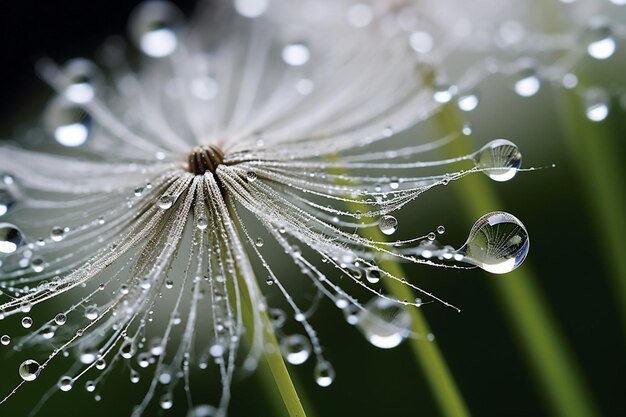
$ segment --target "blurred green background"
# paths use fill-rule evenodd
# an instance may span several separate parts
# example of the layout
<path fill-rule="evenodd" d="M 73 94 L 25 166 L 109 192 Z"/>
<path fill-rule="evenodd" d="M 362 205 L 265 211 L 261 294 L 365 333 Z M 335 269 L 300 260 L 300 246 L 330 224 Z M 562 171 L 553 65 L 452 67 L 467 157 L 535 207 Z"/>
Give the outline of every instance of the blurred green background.
<path fill-rule="evenodd" d="M 468 145 L 473 150 L 494 138 L 507 138 L 520 146 L 526 167 L 557 167 L 522 173 L 508 183 L 485 182 L 500 199 L 497 209 L 509 211 L 523 221 L 531 236 L 531 252 L 521 270 L 529 273 L 522 278 L 532 280 L 556 322 L 554 337 L 562 342 L 581 372 L 581 384 L 589 391 L 600 416 L 626 416 L 626 330 L 618 305 L 626 300 L 613 283 L 626 278 L 617 276 L 613 263 L 621 251 L 606 233 L 600 200 L 592 191 L 610 185 L 608 204 L 619 206 L 625 197 L 626 157 L 624 110 L 615 100 L 608 119 L 599 123 L 579 123 L 585 118 L 576 98 L 545 86 L 536 97 L 524 99 L 513 94 L 510 78 L 496 77 L 481 88 L 482 105 L 468 117 L 474 131 Z M 555 416 L 537 375 L 538 365 L 550 373 L 550 357 L 538 358 L 526 349 L 527 335 L 521 337 L 512 319 L 510 305 L 498 294 L 518 276 L 492 276 L 478 270 L 462 271 L 413 266 L 406 267 L 407 279 L 463 309 L 461 313 L 434 303 L 422 308 L 470 412 L 475 416 Z M 316 416 L 377 416 L 382 415 L 437 416 L 442 414 L 407 342 L 390 351 L 378 349 L 369 344 L 357 329 L 347 324 L 341 312 L 325 300 L 311 320 L 337 373 L 336 383 L 327 388 L 318 388 L 313 379 L 313 362 L 290 368 L 307 408 Z M 66 1 L 46 18 L 46 6 L 31 14 L 35 1 L 21 5 L 12 1 L 2 19 L 3 35 L 1 47 L 15 60 L 15 68 L 3 68 L 2 81 L 6 93 L 0 108 L 0 137 L 9 138 L 42 105 L 47 91 L 28 69 L 33 57 L 44 52 L 61 61 L 76 55 L 86 55 L 110 33 L 123 33 L 127 14 L 135 2 L 113 3 L 99 0 L 88 6 Z M 464 179 L 427 193 L 397 214 L 401 233 L 420 236 L 444 224 L 447 230 L 441 241 L 459 247 L 473 224 L 461 200 L 463 193 L 482 193 Z M 79 385 L 71 391 L 54 395 L 38 416 L 124 416 L 142 396 L 146 384 L 131 385 L 125 373 L 115 371 L 102 391 L 103 401 L 98 403 Z M 234 385 L 230 416 L 278 416 L 287 414 L 275 404 L 275 395 L 260 375 L 238 378 Z M 28 386 L 0 408 L 0 416 L 24 416 L 57 379 L 44 376 Z M 618 92 L 625 54 L 622 46 L 616 55 L 601 67 L 587 67 L 588 82 L 603 84 Z M 402 139 L 412 143 L 434 137 L 438 122 L 434 121 Z M 17 371 L 2 364 L 1 393 L 7 392 L 17 381 Z M 185 416 L 182 400 L 170 411 L 151 409 L 149 415 Z M 199 379 L 194 386 L 195 394 L 215 393 L 216 384 Z M 626 237 L 623 219 L 614 225 L 615 235 Z M 598 149 L 616 160 L 612 170 L 607 158 L 593 156 Z M 0 333 L 10 332 L 13 322 L 2 321 Z M 26 35 L 17 28 L 25 24 L 35 29 Z M 180 4 L 188 10 L 192 1 Z M 85 21 L 75 18 L 87 14 Z"/>

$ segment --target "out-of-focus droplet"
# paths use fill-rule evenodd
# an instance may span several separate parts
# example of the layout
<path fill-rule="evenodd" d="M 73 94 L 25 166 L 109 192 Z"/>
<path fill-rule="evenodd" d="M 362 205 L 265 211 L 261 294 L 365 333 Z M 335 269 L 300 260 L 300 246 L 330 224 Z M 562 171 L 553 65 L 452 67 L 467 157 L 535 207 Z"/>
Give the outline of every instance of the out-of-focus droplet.
<path fill-rule="evenodd" d="M 204 404 L 202 405 L 197 405 L 193 408 L 188 411 L 187 417 L 214 417 L 217 411 L 215 407 L 208 405 Z"/>
<path fill-rule="evenodd" d="M 588 119 L 595 122 L 603 121 L 609 115 L 610 105 L 610 95 L 606 90 L 597 87 L 595 88 L 591 88 L 585 91 L 584 96 L 585 114 Z"/>
<path fill-rule="evenodd" d="M 366 269 L 366 277 L 367 281 L 373 284 L 378 283 L 380 280 L 381 276 L 381 272 L 379 268 L 375 267 L 370 267 Z"/>
<path fill-rule="evenodd" d="M 347 16 L 348 22 L 354 27 L 358 28 L 362 28 L 367 26 L 373 21 L 374 13 L 371 6 L 367 4 L 363 3 L 358 3 L 353 5 L 348 9 Z"/>
<path fill-rule="evenodd" d="M 171 208 L 174 202 L 174 197 L 166 194 L 160 197 L 157 203 L 158 207 L 163 210 L 167 210 L 167 209 Z"/>
<path fill-rule="evenodd" d="M 0 253 L 5 254 L 11 254 L 15 252 L 24 245 L 25 241 L 24 237 L 21 231 L 15 226 L 9 223 L 0 223 Z"/>
<path fill-rule="evenodd" d="M 75 103 L 84 104 L 89 102 L 95 97 L 99 74 L 99 69 L 89 60 L 81 58 L 77 58 L 66 63 L 63 69 L 64 85 L 63 93 L 68 100 Z"/>
<path fill-rule="evenodd" d="M 171 409 L 173 406 L 173 399 L 171 393 L 168 392 L 161 397 L 159 403 L 161 408 L 165 410 Z"/>
<path fill-rule="evenodd" d="M 516 81 L 515 80 L 514 88 L 515 92 L 520 96 L 525 97 L 530 97 L 535 95 L 539 90 L 541 86 L 541 81 L 536 72 L 533 68 L 526 68 L 521 70 Z"/>
<path fill-rule="evenodd" d="M 509 180 L 514 177 L 521 166 L 522 156 L 518 148 L 514 143 L 504 139 L 497 139 L 488 143 L 472 156 L 477 167 L 484 170 L 483 172 L 493 180 L 501 182 Z"/>
<path fill-rule="evenodd" d="M 460 110 L 467 112 L 473 111 L 478 107 L 479 103 L 479 98 L 477 94 L 472 93 L 466 94 L 459 97 L 457 101 L 457 104 Z"/>
<path fill-rule="evenodd" d="M 463 256 L 464 260 L 476 265 L 486 271 L 497 274 L 504 274 L 512 271 L 522 264 L 529 251 L 529 236 L 523 224 L 514 216 L 505 212 L 493 212 L 480 217 L 473 226 L 466 242 L 457 252 Z"/>
<path fill-rule="evenodd" d="M 412 49 L 416 52 L 420 54 L 425 54 L 431 51 L 433 47 L 434 43 L 432 35 L 430 33 L 422 31 L 415 31 L 411 33 L 409 39 L 409 43 Z"/>
<path fill-rule="evenodd" d="M 309 61 L 311 53 L 309 48 L 307 44 L 303 42 L 294 42 L 284 46 L 282 52 L 282 58 L 285 63 L 291 66 L 301 66 L 305 64 Z"/>
<path fill-rule="evenodd" d="M 10 190 L 4 188 L 0 188 L 0 216 L 2 216 L 8 212 L 15 205 L 16 201 L 15 197 Z"/>
<path fill-rule="evenodd" d="M 267 11 L 269 4 L 269 0 L 234 0 L 234 6 L 236 11 L 242 16 L 249 18 L 256 18 L 261 16 Z"/>
<path fill-rule="evenodd" d="M 284 337 L 281 341 L 280 346 L 284 357 L 290 364 L 297 365 L 304 363 L 309 358 L 311 351 L 311 346 L 309 340 L 303 335 L 295 334 Z"/>
<path fill-rule="evenodd" d="M 74 381 L 72 377 L 66 376 L 62 376 L 64 377 L 61 377 L 57 384 L 60 390 L 66 392 L 71 390 L 73 386 Z"/>
<path fill-rule="evenodd" d="M 389 215 L 385 215 L 380 218 L 378 224 L 379 228 L 383 234 L 388 235 L 392 235 L 396 231 L 398 227 L 398 223 L 397 219 L 393 216 Z"/>
<path fill-rule="evenodd" d="M 448 103 L 452 98 L 456 94 L 457 90 L 456 86 L 451 85 L 447 84 L 437 84 L 434 88 L 433 95 L 433 99 L 437 102 L 443 104 Z"/>
<path fill-rule="evenodd" d="M 162 58 L 170 55 L 177 49 L 179 42 L 179 30 L 182 25 L 183 17 L 181 12 L 172 3 L 164 1 L 151 1 L 140 4 L 133 12 L 129 21 L 129 30 L 131 37 L 140 50 L 148 56 L 156 58 Z"/>
<path fill-rule="evenodd" d="M 587 47 L 587 53 L 593 58 L 599 60 L 607 59 L 613 55 L 616 49 L 617 44 L 611 28 L 605 24 L 602 23 L 598 24 L 592 24 L 585 32 L 584 37 Z"/>
<path fill-rule="evenodd" d="M 331 364 L 327 361 L 321 361 L 316 364 L 314 371 L 314 377 L 317 384 L 322 387 L 326 387 L 331 385 L 334 381 L 335 377 L 335 373 L 334 369 Z"/>
<path fill-rule="evenodd" d="M 410 314 L 404 306 L 387 299 L 377 297 L 371 300 L 366 304 L 365 309 L 359 313 L 356 325 L 370 343 L 378 348 L 389 349 L 397 346 L 410 335 L 411 319 Z"/>
<path fill-rule="evenodd" d="M 52 228 L 50 236 L 51 240 L 55 242 L 59 242 L 63 240 L 65 236 L 66 230 L 65 232 L 65 228 L 57 226 L 56 226 Z"/>
<path fill-rule="evenodd" d="M 45 112 L 44 121 L 46 128 L 58 143 L 67 147 L 77 147 L 83 145 L 89 140 L 92 130 L 92 122 L 91 118 L 79 105 L 57 97 L 50 102 Z"/>

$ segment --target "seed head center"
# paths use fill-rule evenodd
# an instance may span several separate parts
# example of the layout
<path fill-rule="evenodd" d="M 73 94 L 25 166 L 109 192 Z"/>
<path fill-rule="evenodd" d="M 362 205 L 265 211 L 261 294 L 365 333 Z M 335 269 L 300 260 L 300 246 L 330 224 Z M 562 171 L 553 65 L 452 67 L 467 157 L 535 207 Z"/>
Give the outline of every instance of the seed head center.
<path fill-rule="evenodd" d="M 215 173 L 218 166 L 224 162 L 224 154 L 220 149 L 212 145 L 203 145 L 201 146 L 194 147 L 188 158 L 188 171 L 196 175 L 202 175 L 208 171 L 212 173 Z"/>

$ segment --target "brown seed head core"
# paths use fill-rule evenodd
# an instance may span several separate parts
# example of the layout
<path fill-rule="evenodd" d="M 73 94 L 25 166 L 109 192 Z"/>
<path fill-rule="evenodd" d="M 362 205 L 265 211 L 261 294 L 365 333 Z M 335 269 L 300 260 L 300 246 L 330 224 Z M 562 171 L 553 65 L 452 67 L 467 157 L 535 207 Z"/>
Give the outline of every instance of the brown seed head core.
<path fill-rule="evenodd" d="M 208 171 L 215 174 L 217 167 L 224 162 L 224 153 L 218 148 L 211 145 L 202 145 L 194 148 L 188 158 L 188 171 L 196 175 L 202 175 Z"/>

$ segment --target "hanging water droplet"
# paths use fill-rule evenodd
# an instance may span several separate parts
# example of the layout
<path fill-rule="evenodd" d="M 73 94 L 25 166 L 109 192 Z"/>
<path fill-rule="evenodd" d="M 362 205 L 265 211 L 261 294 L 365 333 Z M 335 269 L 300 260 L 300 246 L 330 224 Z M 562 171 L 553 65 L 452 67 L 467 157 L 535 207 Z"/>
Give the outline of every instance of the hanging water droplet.
<path fill-rule="evenodd" d="M 10 344 L 11 339 L 9 335 L 2 335 L 4 336 L 0 337 L 0 344 L 6 346 Z"/>
<path fill-rule="evenodd" d="M 315 381 L 319 386 L 324 387 L 330 386 L 333 382 L 335 378 L 335 373 L 334 369 L 331 364 L 327 361 L 323 360 L 318 362 L 315 367 L 314 372 Z"/>
<path fill-rule="evenodd" d="M 25 381 L 32 381 L 36 379 L 41 371 L 41 367 L 39 363 L 34 360 L 29 359 L 22 362 L 19 368 L 19 374 L 21 378 Z"/>
<path fill-rule="evenodd" d="M 587 45 L 587 53 L 593 58 L 600 60 L 607 59 L 613 55 L 616 49 L 616 43 L 613 32 L 609 26 L 601 22 L 599 23 L 593 23 L 586 31 L 584 35 L 584 39 Z"/>
<path fill-rule="evenodd" d="M 308 339 L 304 336 L 299 334 L 295 334 L 282 338 L 280 346 L 284 357 L 290 364 L 297 365 L 304 363 L 309 358 L 311 351 L 311 346 Z"/>
<path fill-rule="evenodd" d="M 5 214 L 13 207 L 16 202 L 15 198 L 12 193 L 8 190 L 4 188 L 0 188 L 0 216 Z"/>
<path fill-rule="evenodd" d="M 91 117 L 77 104 L 57 98 L 51 101 L 46 110 L 44 120 L 46 128 L 59 144 L 68 147 L 77 147 L 86 143 L 90 137 L 92 130 L 92 124 Z"/>
<path fill-rule="evenodd" d="M 236 11 L 242 16 L 249 18 L 255 18 L 259 17 L 265 13 L 269 5 L 269 0 L 234 0 L 234 6 Z"/>
<path fill-rule="evenodd" d="M 509 180 L 515 176 L 521 165 L 522 156 L 517 146 L 513 143 L 505 139 L 497 139 L 488 143 L 472 156 L 478 168 L 483 169 L 483 172 L 493 180 L 501 182 Z"/>
<path fill-rule="evenodd" d="M 371 300 L 366 304 L 365 309 L 360 312 L 358 321 L 356 325 L 370 343 L 377 347 L 385 349 L 396 347 L 405 339 L 409 336 L 412 321 L 409 313 L 405 307 L 400 304 L 387 299 L 377 297 Z"/>
<path fill-rule="evenodd" d="M 66 392 L 70 391 L 72 389 L 74 381 L 72 377 L 66 376 L 62 376 L 64 377 L 61 377 L 57 384 L 60 390 Z"/>
<path fill-rule="evenodd" d="M 88 319 L 93 321 L 93 320 L 97 319 L 97 318 L 99 314 L 99 309 L 95 306 L 90 306 L 85 309 L 84 316 Z"/>
<path fill-rule="evenodd" d="M 63 325 L 65 324 L 67 319 L 65 314 L 64 313 L 60 313 L 56 315 L 54 320 L 57 325 Z"/>
<path fill-rule="evenodd" d="M 371 267 L 366 269 L 366 277 L 367 281 L 373 284 L 374 284 L 379 282 L 381 277 L 381 270 L 376 267 Z"/>
<path fill-rule="evenodd" d="M 381 217 L 379 221 L 379 230 L 386 235 L 391 235 L 396 231 L 398 226 L 398 222 L 396 218 L 390 215 L 386 215 Z"/>
<path fill-rule="evenodd" d="M 162 396 L 159 403 L 161 408 L 165 410 L 171 409 L 173 406 L 173 401 L 171 393 L 168 392 Z"/>
<path fill-rule="evenodd" d="M 55 328 L 52 326 L 45 326 L 41 331 L 41 335 L 44 339 L 48 339 L 48 340 L 53 338 L 55 334 Z"/>
<path fill-rule="evenodd" d="M 132 358 L 136 351 L 135 345 L 133 340 L 129 339 L 124 342 L 120 348 L 120 352 L 121 356 L 125 359 L 130 359 Z"/>
<path fill-rule="evenodd" d="M 70 60 L 63 68 L 64 84 L 65 86 L 63 91 L 66 98 L 75 103 L 84 104 L 90 102 L 95 96 L 97 81 L 99 77 L 99 72 L 97 67 L 89 60 L 81 58 Z"/>
<path fill-rule="evenodd" d="M 161 196 L 158 201 L 157 204 L 159 208 L 165 210 L 171 208 L 174 202 L 174 197 L 171 196 L 166 194 L 166 195 Z"/>
<path fill-rule="evenodd" d="M 497 274 L 507 273 L 517 268 L 525 259 L 529 250 L 529 236 L 523 224 L 514 216 L 505 212 L 493 212 L 480 217 L 473 226 L 466 242 L 457 252 L 463 256 L 465 260 L 489 272 Z"/>
<path fill-rule="evenodd" d="M 23 318 L 22 317 L 21 323 L 23 328 L 29 328 L 32 326 L 33 322 L 32 318 L 28 316 L 27 316 Z"/>
<path fill-rule="evenodd" d="M 467 112 L 473 111 L 478 107 L 479 103 L 479 98 L 477 94 L 470 93 L 460 96 L 457 101 L 457 104 L 460 110 Z"/>
<path fill-rule="evenodd" d="M 264 243 L 264 240 L 260 237 L 256 239 L 255 244 L 258 247 L 263 247 Z"/>
<path fill-rule="evenodd" d="M 597 88 L 591 88 L 585 91 L 584 95 L 585 111 L 586 116 L 590 121 L 598 122 L 602 121 L 608 117 L 609 113 L 610 97 L 607 91 L 601 88 L 595 87 Z"/>
<path fill-rule="evenodd" d="M 291 66 L 301 66 L 305 64 L 309 61 L 310 57 L 310 50 L 307 44 L 303 42 L 294 42 L 289 44 L 285 45 L 282 51 L 282 58 L 285 63 Z"/>
<path fill-rule="evenodd" d="M 534 69 L 532 68 L 526 68 L 521 70 L 515 83 L 514 87 L 515 91 L 519 96 L 526 97 L 530 97 L 534 95 L 540 90 L 541 82 Z"/>
<path fill-rule="evenodd" d="M 151 1 L 140 4 L 133 12 L 130 18 L 129 30 L 132 39 L 142 52 L 150 57 L 161 58 L 171 55 L 178 48 L 179 41 L 177 32 L 183 20 L 181 12 L 170 2 L 162 1 Z"/>
<path fill-rule="evenodd" d="M 20 247 L 24 245 L 25 241 L 22 233 L 17 227 L 11 224 L 7 223 L 0 223 L 0 253 L 7 254 L 11 254 L 17 251 Z"/>

